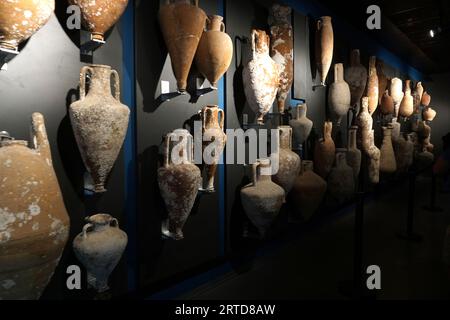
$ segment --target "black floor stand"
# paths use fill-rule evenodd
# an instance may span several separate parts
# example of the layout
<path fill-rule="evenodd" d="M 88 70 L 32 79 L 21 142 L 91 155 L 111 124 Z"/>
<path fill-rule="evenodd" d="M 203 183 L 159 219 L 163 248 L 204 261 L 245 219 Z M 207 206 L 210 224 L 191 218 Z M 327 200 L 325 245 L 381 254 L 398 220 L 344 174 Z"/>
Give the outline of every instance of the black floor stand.
<path fill-rule="evenodd" d="M 409 173 L 409 191 L 408 208 L 407 215 L 406 230 L 402 232 L 397 233 L 397 236 L 401 239 L 413 242 L 420 242 L 424 239 L 419 234 L 414 233 L 413 229 L 414 225 L 414 215 L 415 197 L 415 193 L 416 173 L 413 169 Z"/>
<path fill-rule="evenodd" d="M 436 176 L 437 175 L 433 174 L 431 184 L 432 182 L 431 188 L 430 201 L 430 205 L 424 206 L 423 209 L 430 212 L 443 212 L 443 209 L 439 207 L 436 206 L 436 202 L 437 186 L 437 181 Z"/>
<path fill-rule="evenodd" d="M 344 281 L 339 286 L 339 290 L 343 295 L 356 300 L 376 300 L 376 293 L 367 289 L 364 268 L 364 203 L 365 197 L 364 178 L 365 172 L 361 169 L 359 180 L 359 190 L 356 194 L 356 205 L 354 229 L 354 242 L 353 265 L 353 279 L 350 281 Z M 363 156 L 361 168 L 366 168 L 366 158 Z"/>

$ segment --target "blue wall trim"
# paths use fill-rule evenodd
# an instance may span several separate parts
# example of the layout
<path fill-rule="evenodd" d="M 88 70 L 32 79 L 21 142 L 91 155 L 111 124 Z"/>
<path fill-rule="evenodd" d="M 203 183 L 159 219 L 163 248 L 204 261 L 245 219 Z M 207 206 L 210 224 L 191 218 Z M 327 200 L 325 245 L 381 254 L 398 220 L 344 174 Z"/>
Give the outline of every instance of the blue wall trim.
<path fill-rule="evenodd" d="M 291 6 L 294 10 L 302 13 L 305 15 L 310 15 L 315 18 L 326 15 L 333 17 L 333 28 L 336 34 L 346 38 L 354 46 L 366 51 L 371 55 L 375 55 L 386 63 L 406 74 L 413 80 L 423 80 L 423 74 L 418 70 L 407 64 L 399 57 L 384 47 L 376 40 L 371 38 L 364 32 L 355 28 L 345 21 L 339 19 L 339 16 L 334 15 L 333 12 L 319 4 L 310 0 L 282 0 L 286 5 Z"/>
<path fill-rule="evenodd" d="M 124 143 L 125 165 L 125 204 L 126 229 L 128 236 L 127 259 L 128 291 L 134 291 L 138 288 L 137 255 L 137 174 L 136 157 L 137 153 L 136 142 L 136 121 L 135 74 L 135 43 L 134 39 L 135 31 L 134 8 L 134 0 L 131 0 L 121 20 L 123 51 L 123 67 L 122 96 L 123 102 L 130 107 L 130 122 L 126 138 Z"/>
<path fill-rule="evenodd" d="M 226 245 L 225 238 L 226 220 L 225 215 L 226 203 L 225 196 L 226 182 L 225 167 L 223 159 L 225 154 L 222 154 L 222 160 L 220 163 L 218 172 L 219 174 L 219 218 L 220 222 L 219 226 L 220 246 L 220 255 L 225 257 L 225 249 Z M 218 85 L 218 106 L 226 112 L 226 93 L 224 76 L 219 80 Z M 225 9 L 225 5 L 224 0 L 218 0 L 218 15 L 223 16 L 226 24 Z"/>

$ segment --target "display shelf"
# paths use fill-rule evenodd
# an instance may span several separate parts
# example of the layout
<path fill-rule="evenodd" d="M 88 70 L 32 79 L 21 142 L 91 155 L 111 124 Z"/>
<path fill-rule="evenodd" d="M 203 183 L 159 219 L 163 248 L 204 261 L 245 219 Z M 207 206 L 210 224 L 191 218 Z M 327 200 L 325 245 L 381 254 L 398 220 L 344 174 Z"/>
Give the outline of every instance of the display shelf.
<path fill-rule="evenodd" d="M 19 54 L 19 51 L 15 50 L 6 49 L 4 48 L 0 48 L 0 70 L 3 71 L 7 71 L 8 67 L 8 63 L 15 57 Z"/>

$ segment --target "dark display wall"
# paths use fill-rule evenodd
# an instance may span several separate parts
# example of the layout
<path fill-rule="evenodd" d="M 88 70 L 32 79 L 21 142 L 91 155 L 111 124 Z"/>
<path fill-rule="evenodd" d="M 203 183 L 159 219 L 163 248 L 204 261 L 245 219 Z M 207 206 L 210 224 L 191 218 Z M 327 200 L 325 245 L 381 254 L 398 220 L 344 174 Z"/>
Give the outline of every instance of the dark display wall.
<path fill-rule="evenodd" d="M 137 1 L 136 9 L 136 85 L 138 176 L 138 246 L 139 250 L 138 265 L 139 283 L 142 287 L 151 285 L 151 291 L 176 283 L 179 279 L 187 276 L 186 272 L 219 258 L 222 251 L 220 239 L 219 193 L 199 195 L 189 218 L 184 228 L 184 239 L 180 241 L 165 240 L 161 238 L 161 223 L 167 216 L 159 191 L 156 172 L 161 160 L 159 150 L 163 135 L 179 128 L 191 128 L 193 118 L 202 107 L 209 104 L 218 105 L 218 92 L 210 92 L 201 97 L 196 94 L 196 78 L 194 74 L 190 77 L 188 90 L 191 94 L 180 96 L 176 94 L 176 85 L 166 47 L 158 23 L 159 1 Z M 171 101 L 162 101 L 160 85 L 161 81 L 170 81 Z M 218 14 L 218 2 L 203 2 L 200 7 L 208 14 Z M 205 82 L 205 88 L 209 88 L 209 84 Z M 217 178 L 216 189 L 220 182 Z"/>
<path fill-rule="evenodd" d="M 249 182 L 249 168 L 241 165 L 221 166 L 216 178 L 216 193 L 199 195 L 184 229 L 185 239 L 180 241 L 161 239 L 161 223 L 167 215 L 159 192 L 156 173 L 161 160 L 160 149 L 163 135 L 175 129 L 184 127 L 190 129 L 197 113 L 204 105 L 213 104 L 225 108 L 227 129 L 243 128 L 243 115 L 247 113 L 249 122 L 253 122 L 254 114 L 247 105 L 243 87 L 242 70 L 249 58 L 251 44 L 245 41 L 253 27 L 269 31 L 267 20 L 272 0 L 233 0 L 199 1 L 200 7 L 208 14 L 224 15 L 227 31 L 235 46 L 232 64 L 216 92 L 196 88 L 199 76 L 193 66 L 187 95 L 176 95 L 176 82 L 171 69 L 170 59 L 158 25 L 158 12 L 161 1 L 130 1 L 130 12 L 134 11 L 134 18 L 128 14 L 108 35 L 106 44 L 95 52 L 91 62 L 110 65 L 119 71 L 122 82 L 123 100 L 132 110 L 130 133 L 124 148 L 112 172 L 107 186 L 108 192 L 100 196 L 90 196 L 84 193 L 83 184 L 84 167 L 75 142 L 67 112 L 69 104 L 77 98 L 80 67 L 89 61 L 80 57 L 78 33 L 65 29 L 66 14 L 63 2 L 59 2 L 55 17 L 26 44 L 20 55 L 9 64 L 8 72 L 0 72 L 0 130 L 5 130 L 18 139 L 28 139 L 29 121 L 32 112 L 41 112 L 45 116 L 53 154 L 54 164 L 71 220 L 71 236 L 58 269 L 43 297 L 50 299 L 87 297 L 87 290 L 71 291 L 66 289 L 66 267 L 72 264 L 81 265 L 74 256 L 71 245 L 73 237 L 82 230 L 84 216 L 101 212 L 108 213 L 119 219 L 122 228 L 130 234 L 129 250 L 111 277 L 112 293 L 117 296 L 137 290 L 144 294 L 158 292 L 208 270 L 226 260 L 237 261 L 262 244 L 258 240 L 242 237 L 245 226 L 249 224 L 241 205 L 240 188 Z M 327 117 L 327 87 L 313 90 L 315 67 L 313 45 L 315 21 L 322 13 L 308 1 L 285 1 L 293 7 L 295 78 L 291 98 L 287 103 L 294 107 L 302 98 L 308 105 L 308 117 L 315 122 L 311 140 L 322 136 L 322 126 Z M 385 57 L 390 57 L 386 50 L 374 44 L 367 48 L 367 40 L 341 33 L 342 28 L 335 28 L 335 46 L 333 62 L 348 65 L 350 50 L 361 46 L 361 61 L 367 68 L 369 56 L 381 53 Z M 433 123 L 433 142 L 438 145 L 440 136 L 448 131 L 448 111 L 445 99 L 446 87 L 440 83 L 448 83 L 449 77 L 435 76 L 435 83 L 425 83 L 425 88 L 431 92 L 438 116 Z M 386 59 L 384 72 L 389 77 L 412 78 L 418 81 L 415 69 L 408 75 L 406 66 L 399 66 L 397 59 Z M 284 205 L 271 237 L 280 238 L 290 227 L 288 217 L 289 207 Z M 338 147 L 345 146 L 347 121 L 343 119 L 340 130 L 335 127 L 334 134 Z M 161 96 L 161 81 L 169 81 L 171 91 L 169 95 Z M 276 116 L 267 123 L 267 128 L 276 128 L 280 120 Z M 375 115 L 374 124 L 379 140 L 381 123 Z M 312 159 L 312 151 L 306 149 L 303 159 Z M 328 77 L 328 84 L 334 80 L 333 66 Z M 338 208 L 325 208 L 322 213 L 329 214 Z M 210 88 L 206 80 L 203 88 Z"/>
<path fill-rule="evenodd" d="M 19 55 L 8 64 L 8 71 L 0 73 L 0 130 L 6 130 L 17 139 L 29 140 L 29 127 L 32 112 L 40 112 L 44 115 L 52 152 L 54 166 L 61 188 L 71 223 L 69 242 L 56 272 L 43 297 L 50 299 L 73 298 L 86 296 L 86 291 L 69 291 L 66 287 L 66 268 L 71 264 L 81 265 L 74 256 L 72 249 L 72 240 L 81 231 L 84 224 L 84 217 L 97 213 L 108 213 L 119 219 L 124 228 L 125 204 L 124 198 L 125 176 L 123 153 L 119 157 L 107 185 L 108 192 L 100 196 L 90 196 L 84 194 L 84 166 L 75 141 L 67 111 L 71 102 L 78 100 L 78 90 L 80 69 L 85 64 L 80 61 L 79 38 L 78 32 L 69 31 L 65 28 L 67 16 L 62 2 L 57 1 L 56 15 L 34 36 L 30 39 Z M 92 59 L 93 63 L 110 65 L 119 72 L 122 80 L 122 34 L 119 26 L 110 33 L 104 46 L 96 51 Z M 127 278 L 124 259 L 112 276 L 113 293 L 117 295 L 127 291 Z"/>

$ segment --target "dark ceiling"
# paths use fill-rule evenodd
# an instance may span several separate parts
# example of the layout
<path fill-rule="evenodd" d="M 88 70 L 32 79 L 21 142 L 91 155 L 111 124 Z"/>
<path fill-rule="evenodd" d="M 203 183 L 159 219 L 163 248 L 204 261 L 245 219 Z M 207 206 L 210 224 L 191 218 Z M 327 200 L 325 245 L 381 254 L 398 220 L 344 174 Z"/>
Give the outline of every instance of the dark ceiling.
<path fill-rule="evenodd" d="M 379 41 L 414 67 L 426 74 L 450 72 L 450 2 L 446 0 L 390 0 L 372 1 L 362 0 L 358 2 L 350 2 L 343 5 L 343 1 L 329 0 L 319 0 L 323 5 L 357 28 L 366 30 L 375 39 Z M 380 6 L 382 17 L 382 29 L 378 31 L 369 31 L 366 26 L 367 15 L 366 10 L 371 3 Z M 436 30 L 441 27 L 442 32 L 431 38 L 429 34 L 430 29 Z"/>

